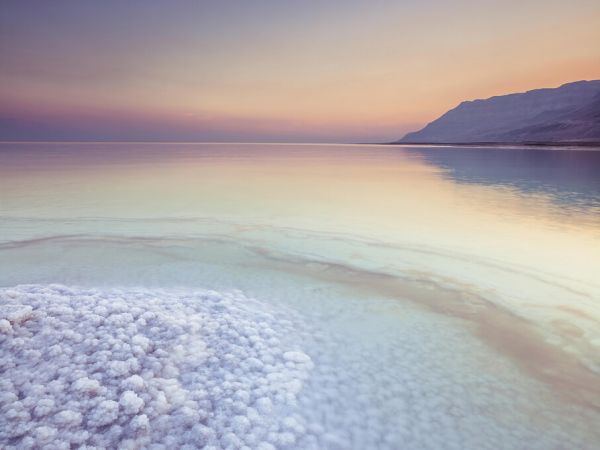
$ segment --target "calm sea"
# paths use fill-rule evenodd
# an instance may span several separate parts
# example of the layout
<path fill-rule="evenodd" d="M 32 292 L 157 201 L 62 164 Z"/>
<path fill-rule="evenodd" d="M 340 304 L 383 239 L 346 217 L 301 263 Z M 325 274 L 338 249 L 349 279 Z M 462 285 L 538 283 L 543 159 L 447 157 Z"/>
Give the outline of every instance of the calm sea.
<path fill-rule="evenodd" d="M 351 448 L 395 447 L 373 442 L 367 428 L 406 430 L 406 445 L 424 443 L 418 438 L 461 428 L 457 446 L 476 448 L 591 448 L 597 443 L 600 400 L 600 149 L 564 149 L 270 144 L 68 143 L 0 143 L 0 286 L 59 283 L 73 286 L 237 289 L 300 314 L 317 328 L 328 329 L 341 344 L 315 356 L 316 370 L 298 407 L 318 413 L 323 426 L 346 430 Z M 418 404 L 425 410 L 442 409 L 440 414 L 412 426 L 398 424 L 399 417 L 419 415 Z M 327 378 L 329 371 L 344 374 L 336 387 Z M 336 400 L 318 401 L 324 389 L 332 390 Z M 371 412 L 368 427 L 362 415 Z"/>

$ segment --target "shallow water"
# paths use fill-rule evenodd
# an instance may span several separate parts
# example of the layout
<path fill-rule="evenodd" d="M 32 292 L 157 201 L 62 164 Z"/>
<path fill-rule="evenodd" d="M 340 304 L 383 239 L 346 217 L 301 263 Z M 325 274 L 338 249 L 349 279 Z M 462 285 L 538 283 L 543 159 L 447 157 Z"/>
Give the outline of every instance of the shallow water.
<path fill-rule="evenodd" d="M 276 447 L 325 448 L 593 448 L 600 437 L 594 425 L 600 418 L 600 176 L 600 151 L 568 149 L 465 148 L 337 145 L 193 144 L 30 144 L 0 144 L 0 287 L 56 283 L 97 289 L 101 298 L 112 298 L 109 289 L 213 289 L 222 293 L 237 288 L 264 304 L 298 316 L 298 343 L 315 364 L 293 404 L 281 406 L 303 426 L 263 437 Z"/>

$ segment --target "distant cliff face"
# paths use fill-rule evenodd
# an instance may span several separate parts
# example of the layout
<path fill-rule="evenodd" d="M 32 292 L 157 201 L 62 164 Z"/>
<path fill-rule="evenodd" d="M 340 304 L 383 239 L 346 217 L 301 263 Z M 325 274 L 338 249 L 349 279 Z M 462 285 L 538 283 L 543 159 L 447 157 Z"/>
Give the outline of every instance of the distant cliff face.
<path fill-rule="evenodd" d="M 555 142 L 566 141 L 581 142 L 600 141 L 600 80 L 569 83 L 553 89 L 539 89 L 526 92 L 493 97 L 483 100 L 466 101 L 446 113 L 420 130 L 406 135 L 398 142 L 423 143 L 513 142 Z"/>

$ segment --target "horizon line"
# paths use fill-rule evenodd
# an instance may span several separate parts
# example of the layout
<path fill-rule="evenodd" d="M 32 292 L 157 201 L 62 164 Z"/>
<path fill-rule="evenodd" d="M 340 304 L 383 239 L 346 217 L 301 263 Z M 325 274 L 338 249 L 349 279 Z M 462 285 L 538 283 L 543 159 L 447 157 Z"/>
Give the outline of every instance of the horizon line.
<path fill-rule="evenodd" d="M 333 142 L 303 141 L 287 142 L 269 141 L 265 142 L 261 141 L 171 141 L 151 140 L 147 141 L 111 140 L 0 140 L 0 144 L 13 144 L 36 143 L 62 143 L 66 144 L 89 143 L 114 144 L 124 143 L 133 144 L 137 143 L 142 144 L 248 144 L 271 145 L 356 145 L 369 145 L 388 144 L 385 142 L 375 142 L 371 143 L 357 142 Z"/>

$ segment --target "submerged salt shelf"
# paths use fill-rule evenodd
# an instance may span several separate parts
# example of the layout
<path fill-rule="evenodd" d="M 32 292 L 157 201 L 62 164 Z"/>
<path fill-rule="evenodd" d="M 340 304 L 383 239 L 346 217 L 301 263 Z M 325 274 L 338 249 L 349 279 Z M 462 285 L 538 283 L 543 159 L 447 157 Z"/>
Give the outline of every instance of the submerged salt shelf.
<path fill-rule="evenodd" d="M 116 283 L 120 285 L 160 285 L 205 287 L 209 279 L 193 267 L 222 260 L 221 271 L 235 273 L 240 264 L 251 266 L 260 263 L 262 267 L 287 267 L 291 272 L 313 267 L 330 268 L 329 272 L 353 272 L 355 279 L 362 280 L 364 288 L 379 291 L 384 283 L 379 280 L 423 284 L 435 289 L 457 292 L 459 298 L 450 304 L 428 301 L 429 306 L 442 311 L 465 306 L 458 314 L 476 316 L 469 308 L 471 304 L 496 308 L 528 324 L 543 336 L 544 340 L 572 356 L 577 362 L 600 376 L 600 285 L 595 279 L 592 267 L 589 274 L 566 273 L 551 265 L 518 264 L 515 260 L 504 260 L 484 254 L 465 253 L 449 246 L 436 246 L 419 242 L 377 239 L 364 235 L 211 219 L 149 220 L 98 218 L 64 223 L 59 220 L 35 220 L 15 219 L 4 222 L 21 233 L 21 238 L 0 245 L 0 257 L 11 262 L 9 269 L 0 274 L 0 283 L 7 285 L 30 282 L 95 283 Z M 34 231 L 46 230 L 62 234 L 31 237 Z M 129 260 L 125 266 L 111 264 L 112 260 Z M 170 236 L 158 235 L 164 228 L 172 231 Z M 232 280 L 226 287 L 238 287 L 239 281 Z M 29 266 L 35 257 L 39 260 L 35 268 Z M 113 230 L 112 235 L 96 230 Z M 554 370 L 543 366 L 540 370 Z M 309 270 L 316 275 L 320 270 Z"/>
<path fill-rule="evenodd" d="M 560 405 L 543 387 L 521 379 L 511 366 L 499 360 L 487 368 L 487 350 L 466 340 L 464 333 L 446 323 L 443 331 L 436 330 L 442 323 L 389 302 L 348 297 L 342 309 L 338 298 L 323 296 L 308 315 L 284 307 L 252 299 L 238 291 L 228 292 L 128 288 L 120 289 L 71 288 L 58 285 L 30 285 L 0 290 L 0 359 L 3 371 L 0 424 L 2 448 L 68 448 L 72 445 L 129 448 L 324 448 L 491 448 L 592 448 L 597 433 L 593 426 L 595 416 L 581 407 Z"/>

